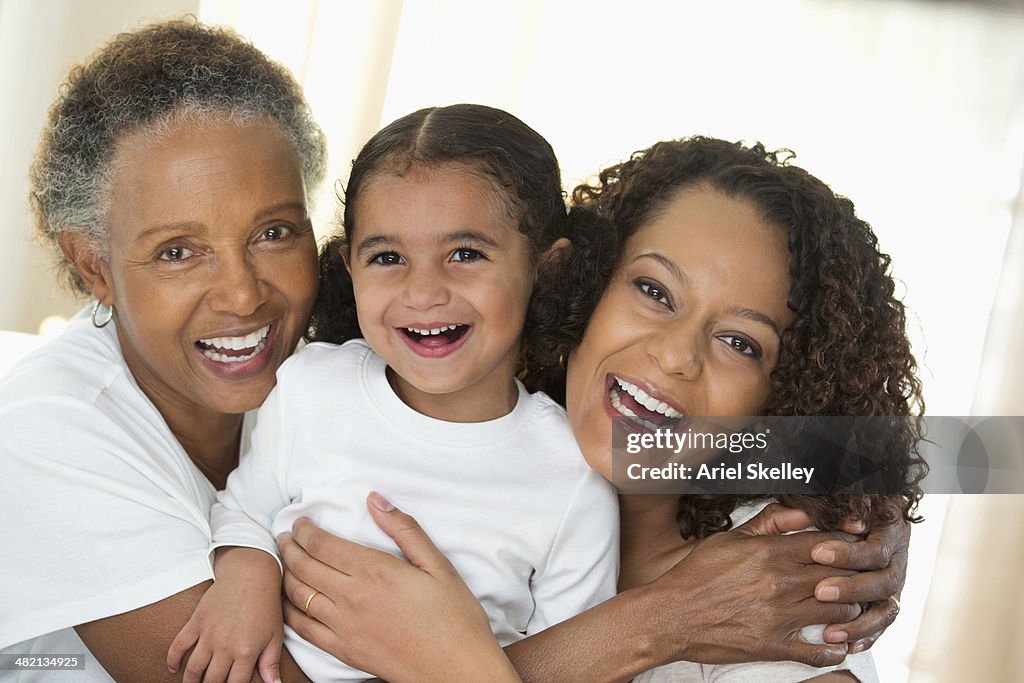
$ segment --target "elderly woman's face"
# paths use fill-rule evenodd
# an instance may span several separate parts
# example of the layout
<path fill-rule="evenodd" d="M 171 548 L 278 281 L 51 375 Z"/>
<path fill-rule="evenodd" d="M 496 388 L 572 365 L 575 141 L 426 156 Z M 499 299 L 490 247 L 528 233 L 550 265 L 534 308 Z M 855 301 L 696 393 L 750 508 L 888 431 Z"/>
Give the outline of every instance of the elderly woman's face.
<path fill-rule="evenodd" d="M 104 302 L 114 305 L 118 334 L 126 360 L 137 381 L 166 417 L 168 410 L 195 415 L 242 412 L 259 406 L 274 385 L 276 368 L 289 356 L 305 329 L 317 288 L 317 256 L 297 154 L 280 131 L 271 125 L 181 122 L 155 140 L 136 134 L 123 142 L 116 153 L 111 198 L 106 216 L 110 256 L 103 262 L 100 286 L 105 288 Z"/>
<path fill-rule="evenodd" d="M 769 376 L 779 357 L 780 333 L 794 320 L 787 306 L 789 256 L 781 229 L 764 223 L 750 203 L 733 199 L 711 189 L 691 188 L 679 193 L 666 209 L 637 231 L 627 242 L 617 270 L 589 322 L 582 343 L 571 356 L 568 369 L 567 406 L 574 432 L 589 464 L 608 479 L 611 475 L 611 418 L 626 416 L 644 430 L 675 422 L 680 415 L 701 416 L 758 415 L 770 392 Z"/>

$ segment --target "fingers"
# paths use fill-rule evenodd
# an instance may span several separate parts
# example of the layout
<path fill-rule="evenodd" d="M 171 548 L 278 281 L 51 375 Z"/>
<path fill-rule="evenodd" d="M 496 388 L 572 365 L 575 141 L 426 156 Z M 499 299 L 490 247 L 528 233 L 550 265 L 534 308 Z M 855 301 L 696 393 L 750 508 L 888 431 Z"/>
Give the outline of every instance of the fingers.
<path fill-rule="evenodd" d="M 314 619 L 319 610 L 333 607 L 333 601 L 331 597 L 311 587 L 299 579 L 289 571 L 285 571 L 283 582 L 283 590 L 290 603 Z"/>
<path fill-rule="evenodd" d="M 336 637 L 333 631 L 315 618 L 308 616 L 299 608 L 287 601 L 283 604 L 284 622 L 306 641 L 316 644 L 320 648 L 333 653 L 337 650 L 329 644 L 336 642 Z"/>
<path fill-rule="evenodd" d="M 290 560 L 300 565 L 310 566 L 308 559 L 315 560 L 333 570 L 351 575 L 366 561 L 371 561 L 375 556 L 387 554 L 341 538 L 325 531 L 306 518 L 300 518 L 293 526 L 290 538 L 283 534 L 278 538 L 279 546 L 283 556 L 289 540 L 293 541 L 300 547 L 291 549 Z"/>
<path fill-rule="evenodd" d="M 815 597 L 824 602 L 871 603 L 887 600 L 889 596 L 896 594 L 902 587 L 902 583 L 894 570 L 885 570 L 859 573 L 848 576 L 835 576 L 822 580 L 815 589 Z"/>
<path fill-rule="evenodd" d="M 198 639 L 199 635 L 198 627 L 191 618 L 179 632 L 172 642 L 168 651 L 166 662 L 168 670 L 172 673 L 176 673 L 186 652 L 195 645 Z"/>
<path fill-rule="evenodd" d="M 452 566 L 446 557 L 440 552 L 426 533 L 414 518 L 391 505 L 386 499 L 376 492 L 371 492 L 367 497 L 367 508 L 378 527 L 393 539 L 411 564 L 432 574 L 436 574 L 436 570 L 452 570 Z"/>
<path fill-rule="evenodd" d="M 184 683 L 201 683 L 206 672 L 211 662 L 212 652 L 202 647 L 196 647 L 187 661 L 184 670 L 182 679 Z"/>
<path fill-rule="evenodd" d="M 852 543 L 840 542 L 826 542 L 812 551 L 812 557 L 817 562 L 833 566 L 862 571 L 873 571 L 888 567 L 895 562 L 901 573 L 905 573 L 905 557 L 909 543 L 910 531 L 910 524 L 901 519 L 892 524 L 877 525 L 869 534 L 866 540 Z"/>
<path fill-rule="evenodd" d="M 801 510 L 790 508 L 777 504 L 770 504 L 754 517 L 735 530 L 750 535 L 778 535 L 788 532 L 801 530 L 810 527 L 812 522 L 808 514 Z"/>
<path fill-rule="evenodd" d="M 260 654 L 257 661 L 257 668 L 261 678 L 264 683 L 280 683 L 280 664 L 282 643 L 282 639 L 275 637 Z M 244 683 L 249 679 L 241 679 L 240 683 Z M 231 672 L 234 674 L 234 667 Z"/>
<path fill-rule="evenodd" d="M 860 616 L 851 621 L 832 623 L 825 629 L 824 636 L 827 643 L 840 643 L 849 642 L 850 652 L 854 653 L 869 648 L 883 631 L 894 622 L 899 610 L 896 603 L 892 600 L 887 600 L 872 603 Z"/>
<path fill-rule="evenodd" d="M 780 659 L 799 661 L 817 667 L 829 666 L 841 663 L 847 655 L 847 647 L 842 644 L 811 644 L 801 639 L 798 634 L 794 634 L 791 640 L 787 643 L 785 651 Z"/>

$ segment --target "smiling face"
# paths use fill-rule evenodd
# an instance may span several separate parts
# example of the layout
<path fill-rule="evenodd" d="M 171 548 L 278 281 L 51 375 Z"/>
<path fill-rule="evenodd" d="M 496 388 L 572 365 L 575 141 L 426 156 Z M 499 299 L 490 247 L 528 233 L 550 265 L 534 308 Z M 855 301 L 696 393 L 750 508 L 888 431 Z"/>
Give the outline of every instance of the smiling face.
<path fill-rule="evenodd" d="M 493 419 L 511 411 L 517 395 L 513 379 L 519 357 L 521 333 L 535 277 L 528 243 L 509 214 L 505 199 L 493 182 L 462 166 L 449 164 L 434 168 L 413 168 L 401 176 L 383 173 L 368 180 L 355 203 L 355 230 L 350 236 L 349 266 L 357 305 L 359 325 L 368 344 L 388 363 L 391 385 L 408 405 L 426 415 L 451 421 L 469 422 Z"/>
<path fill-rule="evenodd" d="M 611 475 L 611 417 L 628 416 L 642 428 L 669 422 L 680 416 L 756 416 L 770 395 L 770 374 L 778 361 L 781 333 L 795 318 L 787 306 L 789 255 L 781 228 L 766 224 L 749 202 L 730 198 L 703 185 L 682 190 L 651 221 L 639 228 L 627 241 L 617 268 L 590 320 L 582 341 L 569 359 L 566 404 L 574 431 L 589 464 L 608 479 Z"/>
<path fill-rule="evenodd" d="M 115 157 L 110 200 L 106 220 L 110 251 L 93 283 L 93 294 L 115 309 L 117 331 L 125 359 L 137 382 L 169 422 L 201 419 L 204 415 L 247 412 L 261 404 L 275 383 L 275 370 L 293 350 L 306 325 L 317 287 L 315 240 L 307 213 L 299 160 L 292 146 L 275 126 L 209 121 L 204 123 L 180 122 L 155 139 L 138 134 L 123 141 Z"/>

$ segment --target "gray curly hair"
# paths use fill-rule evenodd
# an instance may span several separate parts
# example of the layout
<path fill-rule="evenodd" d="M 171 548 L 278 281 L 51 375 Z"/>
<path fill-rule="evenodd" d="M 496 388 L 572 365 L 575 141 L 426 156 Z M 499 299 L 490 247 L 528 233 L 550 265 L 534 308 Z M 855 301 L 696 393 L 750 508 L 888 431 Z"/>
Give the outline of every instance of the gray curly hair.
<path fill-rule="evenodd" d="M 295 147 L 308 196 L 319 184 L 326 171 L 326 140 L 310 111 L 299 86 L 290 73 L 231 30 L 204 26 L 190 18 L 158 23 L 118 35 L 70 73 L 51 109 L 32 168 L 30 198 L 38 235 L 55 251 L 61 279 L 83 295 L 90 291 L 60 249 L 59 238 L 63 232 L 80 232 L 97 255 L 106 255 L 107 238 L 103 218 L 106 211 L 116 146 L 128 135 L 139 131 L 161 134 L 169 124 L 184 117 L 192 120 L 227 119 L 241 123 L 262 119 L 275 122 Z"/>

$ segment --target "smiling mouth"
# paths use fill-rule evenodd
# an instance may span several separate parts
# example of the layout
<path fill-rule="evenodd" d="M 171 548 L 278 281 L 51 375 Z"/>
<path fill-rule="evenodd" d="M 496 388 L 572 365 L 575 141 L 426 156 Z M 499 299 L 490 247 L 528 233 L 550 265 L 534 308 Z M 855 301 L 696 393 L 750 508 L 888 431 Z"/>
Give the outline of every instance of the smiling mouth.
<path fill-rule="evenodd" d="M 433 328 L 425 329 L 410 327 L 398 328 L 414 343 L 430 347 L 442 347 L 459 341 L 469 330 L 470 325 L 460 324 L 451 324 Z"/>
<path fill-rule="evenodd" d="M 641 427 L 654 431 L 661 428 L 676 426 L 685 416 L 667 403 L 649 395 L 641 388 L 627 381 L 612 375 L 608 391 L 609 401 L 614 411 Z"/>
<path fill-rule="evenodd" d="M 201 339 L 194 344 L 206 358 L 219 363 L 241 363 L 252 359 L 265 349 L 271 326 L 267 325 L 249 334 L 240 336 L 230 336 Z"/>

